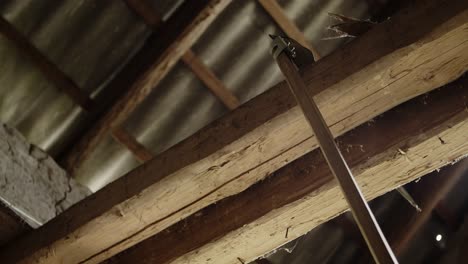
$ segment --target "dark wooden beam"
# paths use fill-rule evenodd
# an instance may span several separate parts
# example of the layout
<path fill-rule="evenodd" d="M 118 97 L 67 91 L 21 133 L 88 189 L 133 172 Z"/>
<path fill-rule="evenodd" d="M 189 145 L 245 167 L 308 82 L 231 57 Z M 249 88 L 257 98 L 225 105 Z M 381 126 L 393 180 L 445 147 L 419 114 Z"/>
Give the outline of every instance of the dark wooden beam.
<path fill-rule="evenodd" d="M 266 179 L 252 186 L 243 192 L 225 199 L 202 210 L 150 238 L 112 258 L 108 263 L 132 263 L 137 260 L 141 263 L 167 263 L 220 238 L 231 232 L 244 226 L 272 211 L 299 200 L 314 191 L 331 182 L 333 178 L 324 159 L 319 150 L 315 150 L 308 154 L 275 172 Z M 397 149 L 405 149 L 423 139 L 421 135 L 432 136 L 448 125 L 447 121 L 461 114 L 468 119 L 465 105 L 468 101 L 468 76 L 443 88 L 421 96 L 392 109 L 371 122 L 362 125 L 338 138 L 343 154 L 349 165 L 356 170 L 373 157 L 379 156 L 391 149 L 397 154 Z M 261 241 L 275 238 L 258 236 L 251 238 Z M 289 215 L 293 218 L 303 217 L 309 219 L 306 215 Z M 387 162 L 385 157 L 381 157 L 383 162 Z M 215 259 L 208 263 L 218 263 Z"/>
<path fill-rule="evenodd" d="M 75 145 L 68 153 L 62 164 L 72 176 L 93 151 L 102 139 L 112 130 L 119 127 L 133 111 L 159 83 L 181 57 L 200 36 L 207 27 L 230 2 L 230 0 L 204 0 L 200 1 L 190 1 L 181 6 L 163 27 L 148 39 L 146 44 L 135 58 L 128 65 L 140 64 L 135 67 L 141 71 L 136 73 L 134 69 L 115 78 L 110 85 L 127 85 L 128 88 L 123 95 L 119 97 L 100 119 L 95 124 Z M 117 83 L 123 78 L 124 83 Z"/>
<path fill-rule="evenodd" d="M 64 73 L 53 63 L 45 56 L 23 35 L 12 25 L 2 17 L 0 17 L 0 33 L 10 40 L 23 56 L 27 57 L 43 74 L 47 79 L 59 89 L 68 94 L 73 101 L 86 111 L 90 112 L 94 110 L 94 102 L 84 91 L 77 86 L 75 82 Z"/>
<path fill-rule="evenodd" d="M 232 110 L 238 107 L 240 103 L 237 97 L 224 86 L 224 85 L 208 67 L 203 63 L 201 59 L 196 56 L 194 52 L 189 49 L 183 55 L 181 59 L 192 71 L 210 90 L 228 109 Z M 139 161 L 144 162 L 152 158 L 151 152 L 147 149 L 123 128 L 117 127 L 111 132 L 114 139 L 132 152 Z M 147 25 L 156 30 L 159 26 L 164 26 L 162 20 L 154 10 L 147 0 L 125 0 L 126 3 L 133 12 L 144 20 Z"/>

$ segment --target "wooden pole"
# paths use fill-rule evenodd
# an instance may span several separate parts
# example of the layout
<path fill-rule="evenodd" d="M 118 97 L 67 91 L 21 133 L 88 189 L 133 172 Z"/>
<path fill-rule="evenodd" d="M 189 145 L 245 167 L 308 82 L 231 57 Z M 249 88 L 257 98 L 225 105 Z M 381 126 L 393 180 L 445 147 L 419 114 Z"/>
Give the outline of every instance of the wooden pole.
<path fill-rule="evenodd" d="M 290 88 L 312 129 L 316 137 L 325 158 L 333 174 L 337 180 L 350 207 L 351 211 L 368 246 L 376 262 L 384 264 L 391 263 L 398 263 L 376 220 L 352 175 L 350 170 L 339 150 L 329 129 L 318 108 L 313 99 L 308 95 L 306 86 L 298 71 L 297 67 L 289 57 L 285 51 L 279 51 L 276 56 L 276 60 L 281 70 L 285 76 Z M 282 47 L 274 47 L 280 49 Z"/>

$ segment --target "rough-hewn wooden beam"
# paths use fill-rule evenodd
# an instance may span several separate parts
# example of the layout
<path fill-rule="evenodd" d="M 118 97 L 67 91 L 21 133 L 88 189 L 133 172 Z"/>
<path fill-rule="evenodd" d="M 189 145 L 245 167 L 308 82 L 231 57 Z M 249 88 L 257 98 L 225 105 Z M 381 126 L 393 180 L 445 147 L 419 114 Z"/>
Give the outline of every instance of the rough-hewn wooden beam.
<path fill-rule="evenodd" d="M 284 83 L 249 102 L 111 184 L 75 206 L 42 228 L 16 242 L 14 249 L 0 252 L 2 259 L 13 260 L 27 256 L 40 262 L 67 260 L 71 263 L 89 258 L 91 262 L 107 258 L 153 235 L 197 211 L 223 198 L 239 193 L 276 170 L 317 147 L 309 129 Z M 466 27 L 467 18 L 465 1 L 426 0 L 390 20 L 382 23 L 336 52 L 322 59 L 311 67 L 304 69 L 303 76 L 309 86 L 311 94 L 317 94 L 316 99 L 333 133 L 338 136 L 406 100 L 436 88 L 460 76 L 467 68 L 468 63 Z"/>
<path fill-rule="evenodd" d="M 310 230 L 315 226 L 344 211 L 347 206 L 339 189 L 320 151 L 317 149 L 275 172 L 263 181 L 252 186 L 243 192 L 225 199 L 200 211 L 111 259 L 109 263 L 131 263 L 137 260 L 141 263 L 235 263 L 236 257 L 249 261 Z M 468 143 L 464 142 L 468 137 L 462 130 L 468 128 L 468 113 L 465 108 L 468 101 L 468 75 L 461 80 L 428 94 L 422 95 L 391 110 L 371 121 L 360 126 L 337 139 L 343 154 L 349 165 L 358 176 L 359 182 L 369 199 L 395 188 L 449 162 L 463 154 L 468 154 Z M 445 138 L 450 147 L 440 143 L 438 137 Z M 399 150 L 406 151 L 403 156 Z M 180 257 L 190 252 L 186 257 Z M 418 156 L 422 152 L 425 156 Z M 304 208 L 296 211 L 295 208 Z"/>
<path fill-rule="evenodd" d="M 146 97 L 157 85 L 161 81 L 180 58 L 192 45 L 200 36 L 208 26 L 230 2 L 232 0 L 205 0 L 201 1 L 191 1 L 186 4 L 183 11 L 179 12 L 180 15 L 172 17 L 171 21 L 168 25 L 172 24 L 172 28 L 167 26 L 158 33 L 165 34 L 164 40 L 156 44 L 162 51 L 153 62 L 138 78 L 134 83 L 132 83 L 124 95 L 120 97 L 106 113 L 96 124 L 76 145 L 69 153 L 64 163 L 67 170 L 72 176 L 75 172 L 94 150 L 100 141 L 113 129 L 121 125 L 133 111 L 139 103 L 143 101 Z M 185 17 L 181 15 L 185 13 Z"/>
<path fill-rule="evenodd" d="M 94 106 L 93 100 L 81 89 L 76 85 L 74 81 L 65 74 L 33 45 L 30 42 L 27 38 L 18 31 L 6 20 L 0 16 L 0 33 L 8 39 L 19 49 L 20 53 L 29 59 L 42 73 L 47 79 L 59 89 L 60 89 L 69 95 L 72 100 L 86 111 L 92 111 Z"/>
<path fill-rule="evenodd" d="M 298 29 L 294 22 L 291 21 L 286 15 L 281 7 L 276 0 L 257 0 L 278 25 L 288 37 L 294 39 L 303 46 L 311 50 L 314 56 L 315 60 L 317 60 L 321 57 L 319 53 L 310 43 L 306 38 L 304 34 Z"/>

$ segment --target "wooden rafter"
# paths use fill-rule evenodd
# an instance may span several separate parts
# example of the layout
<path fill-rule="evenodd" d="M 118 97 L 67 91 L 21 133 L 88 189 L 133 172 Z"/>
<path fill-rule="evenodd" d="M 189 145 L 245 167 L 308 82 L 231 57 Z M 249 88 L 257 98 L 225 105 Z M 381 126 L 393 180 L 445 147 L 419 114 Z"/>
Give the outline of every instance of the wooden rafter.
<path fill-rule="evenodd" d="M 53 63 L 45 56 L 41 52 L 41 51 L 31 44 L 29 40 L 18 31 L 6 20 L 2 17 L 0 17 L 0 33 L 2 34 L 13 43 L 15 47 L 19 49 L 20 53 L 31 60 L 31 61 L 42 73 L 46 78 L 58 88 L 62 90 L 69 95 L 72 100 L 82 108 L 88 112 L 93 110 L 94 104 L 93 100 L 81 89 L 75 84 L 75 82 L 64 73 Z"/>
<path fill-rule="evenodd" d="M 309 49 L 313 54 L 316 61 L 321 57 L 317 50 L 312 46 L 305 36 L 297 27 L 294 22 L 291 21 L 286 15 L 283 9 L 276 0 L 257 0 L 278 25 L 288 37 L 294 39 L 303 46 Z"/>
<path fill-rule="evenodd" d="M 151 5 L 148 1 L 149 0 L 124 0 L 124 1 L 131 10 L 137 15 L 144 20 L 145 24 L 149 26 L 154 29 L 158 27 L 162 24 L 162 20 L 160 16 L 154 11 L 152 6 Z"/>
<path fill-rule="evenodd" d="M 232 110 L 239 106 L 239 101 L 237 97 L 224 86 L 224 85 L 216 76 L 195 54 L 191 49 L 190 49 L 185 52 L 181 58 L 182 60 L 192 71 L 210 90 L 228 109 Z M 140 17 L 144 20 L 147 25 L 155 29 L 163 24 L 162 20 L 154 10 L 147 0 L 126 0 L 127 5 Z M 125 134 L 126 131 L 120 128 L 116 128 L 112 133 L 113 137 L 121 144 L 126 147 L 142 162 L 148 160 L 148 156 L 151 152 L 140 143 L 130 134 Z"/>
<path fill-rule="evenodd" d="M 73 176 L 76 171 L 89 156 L 102 139 L 112 130 L 119 127 L 127 118 L 131 114 L 138 104 L 144 100 L 183 55 L 201 35 L 208 26 L 230 2 L 230 0 L 204 0 L 195 2 L 191 1 L 182 6 L 177 14 L 170 19 L 166 26 L 161 28 L 158 34 L 164 34 L 164 41 L 157 42 L 157 35 L 149 41 L 156 41 L 156 47 L 153 49 L 161 49 L 156 58 L 152 63 L 148 64 L 144 72 L 140 74 L 134 82 L 129 84 L 130 88 L 110 107 L 99 121 L 80 140 L 69 152 L 63 163 L 68 172 Z M 171 23 L 174 27 L 170 27 Z"/>
<path fill-rule="evenodd" d="M 137 141 L 135 137 L 128 132 L 123 126 L 121 126 L 117 128 L 112 130 L 112 137 L 119 143 L 124 146 L 132 153 L 133 153 L 138 160 L 143 163 L 150 160 L 153 156 L 152 152 L 149 150 L 143 145 Z"/>
<path fill-rule="evenodd" d="M 191 49 L 188 49 L 181 58 L 182 60 L 192 71 L 228 109 L 232 110 L 238 107 L 240 103 L 238 99 L 222 82 L 202 61 Z M 148 0 L 126 0 L 127 5 L 138 15 L 144 20 L 146 24 L 150 26 L 154 29 L 162 24 L 161 18 L 156 13 L 148 2 Z"/>
<path fill-rule="evenodd" d="M 319 150 L 315 150 L 274 173 L 266 180 L 258 183 L 241 193 L 225 199 L 198 212 L 109 260 L 108 263 L 131 263 L 137 260 L 141 263 L 161 264 L 166 263 L 196 263 L 201 259 L 211 259 L 211 263 L 232 263 L 237 256 L 249 262 L 253 258 L 260 256 L 309 230 L 332 217 L 344 211 L 347 207 L 322 155 Z M 418 146 L 428 141 L 438 141 L 437 135 L 451 133 L 448 126 L 464 123 L 463 127 L 468 127 L 468 113 L 464 110 L 468 95 L 468 75 L 460 81 L 414 99 L 389 111 L 372 121 L 364 124 L 336 139 L 348 164 L 358 172 L 358 177 L 368 177 L 363 181 L 367 186 L 363 186 L 369 199 L 395 188 L 404 182 L 417 178 L 421 174 L 436 167 L 414 170 L 413 166 L 405 166 L 406 158 L 397 151 L 402 148 L 408 151 L 408 159 L 412 159 L 416 153 Z M 391 180 L 392 184 L 385 187 L 378 183 L 395 171 L 389 163 L 399 163 L 403 165 L 397 175 L 402 178 Z M 439 151 L 436 147 L 428 159 L 413 160 L 415 167 L 422 168 L 433 161 L 440 158 Z M 457 128 L 457 142 L 461 142 L 468 137 L 462 135 L 463 128 Z M 318 216 L 317 211 L 325 211 L 326 206 L 334 209 L 327 213 L 328 217 Z M 456 143 L 451 146 L 442 146 L 442 151 L 447 155 Z M 237 245 L 226 252 L 226 245 Z M 298 212 L 294 212 L 295 208 L 301 208 L 301 205 L 307 206 Z M 273 212 L 280 210 L 285 211 L 278 215 Z M 197 249 L 200 257 L 193 253 Z M 263 244 L 269 244 L 266 251 Z M 380 173 L 375 168 L 383 168 Z M 467 143 L 463 149 L 468 150 Z M 457 153 L 464 152 L 458 148 Z M 357 230 L 356 236 L 361 236 Z M 262 248 L 259 252 L 256 247 Z"/>
<path fill-rule="evenodd" d="M 182 56 L 182 60 L 208 88 L 228 109 L 232 110 L 236 108 L 240 105 L 239 99 L 230 91 L 226 88 L 222 82 L 216 77 L 212 71 L 208 69 L 206 65 L 202 62 L 200 58 L 195 55 L 190 49 Z"/>
<path fill-rule="evenodd" d="M 227 89 L 224 85 L 206 65 L 189 49 L 183 54 L 181 59 L 193 72 L 210 90 L 227 108 L 232 110 L 239 106 L 239 101 L 235 95 Z M 146 148 L 124 129 L 120 127 L 116 127 L 112 132 L 113 138 L 119 143 L 125 147 L 136 156 L 139 161 L 144 162 L 151 158 L 151 151 Z M 147 25 L 155 29 L 163 24 L 162 20 L 156 13 L 148 2 L 147 0 L 126 0 L 127 5 L 139 16 L 144 20 Z"/>
<path fill-rule="evenodd" d="M 281 83 L 222 118 L 86 199 L 37 231 L 16 241 L 15 245 L 0 252 L 1 259 L 14 261 L 25 256 L 38 262 L 60 261 L 65 258 L 71 263 L 87 260 L 92 263 L 105 259 L 163 230 L 199 210 L 226 197 L 239 193 L 277 169 L 311 151 L 317 147 L 285 84 Z M 467 47 L 466 39 L 467 3 L 462 1 L 427 0 L 374 28 L 366 34 L 310 67 L 303 69 L 303 75 L 321 110 L 335 135 L 340 135 L 406 100 L 436 88 L 460 76 L 467 68 L 468 54 L 463 52 Z M 447 129 L 443 134 L 453 138 L 453 142 L 432 152 L 437 158 L 425 160 L 431 165 L 414 171 L 405 179 L 410 180 L 425 171 L 441 166 L 444 161 L 441 157 L 448 159 L 455 158 L 459 151 L 465 151 L 467 140 L 460 133 L 461 126 L 443 127 Z M 402 182 L 396 182 L 393 173 L 403 167 L 410 170 L 404 157 L 395 156 L 395 163 L 387 168 L 388 163 L 373 163 L 376 170 L 388 170 L 384 179 L 373 178 L 366 174 L 360 178 L 370 181 L 365 190 L 371 191 L 370 198 Z M 345 208 L 345 202 L 338 200 L 337 192 L 319 192 L 337 203 L 335 210 L 324 212 L 315 210 L 319 219 L 327 218 Z M 428 147 L 436 147 L 432 138 L 422 144 L 415 145 L 411 151 L 426 151 Z M 274 244 L 264 243 L 250 253 L 253 255 L 269 250 Z M 317 223 L 311 222 L 294 231 L 295 236 Z M 379 180 L 382 188 L 373 189 L 373 180 Z M 449 156 L 446 152 L 449 147 L 453 153 Z M 269 227 L 257 225 L 265 230 Z M 270 242 L 280 243 L 280 239 Z"/>

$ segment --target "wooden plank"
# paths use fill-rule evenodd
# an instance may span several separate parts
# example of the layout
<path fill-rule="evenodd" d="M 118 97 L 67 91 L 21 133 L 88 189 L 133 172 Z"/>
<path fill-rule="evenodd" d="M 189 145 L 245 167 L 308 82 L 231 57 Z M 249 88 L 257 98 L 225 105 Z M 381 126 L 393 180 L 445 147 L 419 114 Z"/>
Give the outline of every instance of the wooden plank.
<path fill-rule="evenodd" d="M 302 233 L 295 233 L 295 228 L 301 228 L 302 232 L 308 232 L 300 226 L 306 224 L 310 229 L 343 211 L 346 207 L 343 197 L 320 151 L 317 149 L 275 172 L 265 180 L 257 183 L 241 193 L 230 197 L 199 211 L 182 221 L 110 259 L 108 263 L 134 263 L 137 259 L 139 263 L 169 263 L 175 259 L 188 253 L 194 258 L 182 258 L 171 263 L 184 263 L 189 260 L 196 264 L 198 260 L 212 259 L 208 263 L 234 263 L 235 256 L 248 261 L 256 255 L 260 256 L 291 239 Z M 394 188 L 454 158 L 459 154 L 468 153 L 468 143 L 462 143 L 463 147 L 457 146 L 448 135 L 449 128 L 464 123 L 464 127 L 468 127 L 468 114 L 464 105 L 468 102 L 468 75 L 463 78 L 443 88 L 418 97 L 397 107 L 341 136 L 337 140 L 344 156 L 353 171 L 360 175 L 358 179 L 362 187 L 373 193 L 369 199 Z M 419 145 L 429 142 L 433 143 L 435 153 L 413 160 L 420 150 L 415 152 Z M 249 231 L 255 229 L 255 224 L 267 225 L 276 222 L 282 223 L 273 229 L 261 229 L 261 236 Z M 441 145 L 436 136 L 443 135 L 452 145 L 438 149 Z M 459 126 L 456 138 L 462 141 L 468 137 Z M 398 168 L 391 167 L 393 163 L 402 162 L 401 171 L 393 174 Z M 299 211 L 293 211 L 301 204 L 310 204 L 309 208 Z M 232 246 L 228 249 L 222 248 L 219 241 Z M 400 155 L 399 149 L 406 149 L 407 157 Z M 193 256 L 196 249 L 205 258 Z M 329 217 L 321 217 L 319 212 L 323 212 Z M 256 247 L 262 247 L 264 251 L 257 252 Z M 374 168 L 385 168 L 381 173 Z M 261 245 L 265 243 L 270 245 L 266 249 Z M 449 153 L 455 145 L 455 153 Z M 332 195 L 332 201 L 324 200 Z M 381 181 L 392 186 L 383 186 Z M 215 255 L 206 255 L 211 246 L 210 253 Z M 443 150 L 444 156 L 437 155 Z M 328 189 L 328 185 L 333 185 L 333 189 Z M 361 236 L 356 228 L 356 236 Z M 254 255 L 250 255 L 250 251 L 256 251 Z M 269 218 L 261 220 L 262 215 Z M 361 180 L 366 174 L 368 179 Z M 332 190 L 333 194 L 324 194 Z M 275 214 L 279 210 L 285 213 Z"/>
<path fill-rule="evenodd" d="M 193 72 L 210 90 L 228 109 L 232 110 L 238 107 L 240 103 L 236 96 L 227 89 L 224 85 L 206 65 L 189 49 L 182 57 L 182 60 Z M 140 162 L 144 162 L 149 160 L 152 156 L 151 152 L 148 150 L 123 128 L 118 127 L 112 130 L 112 135 L 114 139 L 132 152 Z M 160 17 L 155 12 L 147 0 L 125 0 L 126 4 L 139 16 L 144 20 L 146 24 L 155 29 L 160 26 L 162 22 Z"/>
<path fill-rule="evenodd" d="M 181 57 L 184 62 L 194 73 L 210 90 L 228 109 L 232 110 L 238 107 L 240 103 L 237 97 L 224 86 L 224 85 L 204 63 L 190 50 L 189 50 Z"/>
<path fill-rule="evenodd" d="M 305 36 L 297 27 L 286 15 L 281 7 L 276 0 L 257 0 L 265 10 L 273 19 L 287 36 L 295 40 L 303 46 L 309 49 L 313 54 L 316 61 L 321 57 L 319 53 L 310 43 Z"/>
<path fill-rule="evenodd" d="M 40 229 L 18 241 L 10 250 L 6 249 L 0 253 L 1 259 L 14 260 L 27 256 L 40 262 L 59 261 L 65 258 L 71 263 L 89 258 L 90 263 L 107 258 L 149 237 L 214 202 L 242 191 L 274 171 L 316 148 L 316 143 L 287 88 L 283 83 L 251 101 L 148 162 L 86 199 Z M 404 101 L 440 86 L 460 76 L 467 69 L 466 38 L 466 1 L 429 1 L 424 1 L 391 20 L 384 22 L 338 51 L 324 58 L 311 67 L 304 69 L 303 75 L 312 94 L 317 94 L 316 99 L 335 136 L 340 135 Z"/>
<path fill-rule="evenodd" d="M 137 15 L 142 18 L 147 25 L 153 28 L 157 28 L 161 25 L 162 21 L 158 14 L 156 14 L 148 0 L 124 0 L 124 1 L 131 10 Z"/>
<path fill-rule="evenodd" d="M 182 60 L 192 71 L 210 90 L 228 109 L 232 110 L 238 107 L 240 103 L 237 97 L 225 87 L 223 83 L 218 78 L 196 55 L 190 48 L 182 57 Z M 161 23 L 161 19 L 149 4 L 147 0 L 126 0 L 127 5 L 138 15 L 144 20 L 146 24 L 154 28 L 158 27 Z"/>
<path fill-rule="evenodd" d="M 15 29 L 15 27 L 2 17 L 0 15 L 0 32 L 13 43 L 16 48 L 35 65 L 50 82 L 70 96 L 71 99 L 82 108 L 88 112 L 93 110 L 94 106 L 94 102 L 83 90 L 78 87 L 74 81 L 65 74 L 53 63 L 45 56 L 41 52 L 41 51 L 31 44 L 27 38 Z"/>
<path fill-rule="evenodd" d="M 155 50 L 159 47 L 162 51 L 138 78 L 135 82 L 131 83 L 127 91 L 108 109 L 104 115 L 94 126 L 74 147 L 68 154 L 64 161 L 64 165 L 70 175 L 74 175 L 75 172 L 93 151 L 100 141 L 113 129 L 121 125 L 133 111 L 157 85 L 172 68 L 180 58 L 192 45 L 200 36 L 208 26 L 222 11 L 229 4 L 231 0 L 205 0 L 201 1 L 191 1 L 184 6 L 183 10 L 177 13 L 181 15 L 174 16 L 168 24 L 173 27 L 167 26 L 158 33 L 165 34 L 165 41 L 158 42 L 155 38 L 156 44 Z"/>
<path fill-rule="evenodd" d="M 152 157 L 153 159 L 153 154 L 143 145 L 137 141 L 135 137 L 130 134 L 126 129 L 121 126 L 117 128 L 112 131 L 112 137 L 119 143 L 125 147 L 131 152 L 132 152 L 139 161 L 145 163 L 143 162 L 149 161 Z"/>

